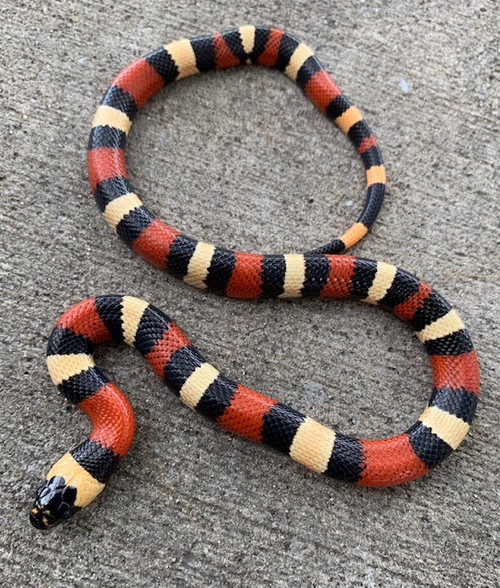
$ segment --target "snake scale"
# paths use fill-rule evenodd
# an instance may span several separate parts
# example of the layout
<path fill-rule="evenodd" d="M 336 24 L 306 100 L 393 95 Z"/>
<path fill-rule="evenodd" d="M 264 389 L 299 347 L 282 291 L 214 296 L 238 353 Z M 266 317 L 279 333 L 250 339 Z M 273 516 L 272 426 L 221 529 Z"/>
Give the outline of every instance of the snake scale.
<path fill-rule="evenodd" d="M 131 444 L 134 428 L 133 410 L 123 393 L 95 366 L 92 354 L 96 345 L 112 340 L 123 341 L 140 352 L 154 371 L 187 406 L 209 417 L 226 430 L 270 446 L 316 472 L 364 486 L 391 486 L 421 477 L 458 447 L 470 428 L 480 390 L 477 357 L 470 338 L 456 311 L 429 285 L 404 270 L 388 263 L 338 254 L 364 236 L 380 211 L 385 189 L 385 170 L 377 143 L 359 110 L 347 99 L 306 44 L 278 29 L 261 26 L 244 26 L 237 29 L 170 43 L 133 62 L 118 74 L 106 92 L 93 120 L 88 149 L 88 171 L 92 191 L 108 225 L 130 246 L 152 264 L 168 271 L 190 285 L 230 297 L 254 299 L 265 297 L 294 298 L 303 297 L 352 298 L 391 310 L 395 316 L 408 323 L 429 354 L 434 383 L 429 403 L 415 424 L 404 432 L 386 439 L 366 440 L 344 435 L 281 403 L 228 379 L 202 357 L 175 323 L 159 309 L 138 298 L 120 295 L 97 296 L 76 304 L 60 317 L 49 339 L 47 363 L 52 381 L 67 398 L 90 417 L 93 427 L 88 439 L 63 456 L 50 470 L 37 495 L 29 518 L 35 527 L 45 529 L 67 519 L 91 502 L 104 488 L 107 480 Z M 306 254 L 267 255 L 226 250 L 183 235 L 149 212 L 131 186 L 126 172 L 124 147 L 133 116 L 153 94 L 166 85 L 197 73 L 245 64 L 265 65 L 282 71 L 300 87 L 309 99 L 350 138 L 361 158 L 366 171 L 367 189 L 364 207 L 356 223 L 337 239 Z"/>

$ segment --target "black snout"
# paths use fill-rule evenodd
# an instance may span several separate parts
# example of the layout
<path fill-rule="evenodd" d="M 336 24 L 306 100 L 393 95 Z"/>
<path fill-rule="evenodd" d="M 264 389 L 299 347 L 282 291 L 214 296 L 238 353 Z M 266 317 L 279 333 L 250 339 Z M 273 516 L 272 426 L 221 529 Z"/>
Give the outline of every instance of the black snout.
<path fill-rule="evenodd" d="M 30 521 L 31 523 L 35 528 L 44 530 L 48 528 L 46 524 L 43 522 L 42 517 L 43 516 L 39 511 L 36 515 L 34 512 L 30 512 Z"/>

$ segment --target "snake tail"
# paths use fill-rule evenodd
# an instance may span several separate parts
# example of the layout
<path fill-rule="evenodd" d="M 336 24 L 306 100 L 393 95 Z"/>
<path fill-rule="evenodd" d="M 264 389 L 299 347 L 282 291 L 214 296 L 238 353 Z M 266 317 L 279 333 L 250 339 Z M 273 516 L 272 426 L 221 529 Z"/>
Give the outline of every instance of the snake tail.
<path fill-rule="evenodd" d="M 90 185 L 98 205 L 108 225 L 133 249 L 149 262 L 162 269 L 176 273 L 175 257 L 179 250 L 196 244 L 150 212 L 130 183 L 125 160 L 125 147 L 133 119 L 149 98 L 165 86 L 202 72 L 225 69 L 245 64 L 265 66 L 281 71 L 299 86 L 316 107 L 350 139 L 361 159 L 366 174 L 366 193 L 363 207 L 355 222 L 334 241 L 314 249 L 310 253 L 338 253 L 352 246 L 366 234 L 376 218 L 383 203 L 386 183 L 386 171 L 377 142 L 361 112 L 344 94 L 309 47 L 291 35 L 277 28 L 248 25 L 218 33 L 170 42 L 127 65 L 112 81 L 95 113 L 88 144 L 87 160 Z"/>

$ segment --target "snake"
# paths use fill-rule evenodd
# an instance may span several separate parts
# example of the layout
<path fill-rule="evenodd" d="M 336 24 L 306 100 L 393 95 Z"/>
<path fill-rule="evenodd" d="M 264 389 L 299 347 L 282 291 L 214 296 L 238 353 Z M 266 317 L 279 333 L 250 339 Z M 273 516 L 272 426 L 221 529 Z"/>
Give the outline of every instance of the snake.
<path fill-rule="evenodd" d="M 409 325 L 429 355 L 433 379 L 430 399 L 417 421 L 402 433 L 384 439 L 364 439 L 345 435 L 288 406 L 224 376 L 202 356 L 172 319 L 147 301 L 123 294 L 96 296 L 75 304 L 58 319 L 48 341 L 47 362 L 50 377 L 61 393 L 89 417 L 93 426 L 88 438 L 55 462 L 37 492 L 29 519 L 36 528 L 46 529 L 70 518 L 100 495 L 114 469 L 130 448 L 134 432 L 134 414 L 127 397 L 95 365 L 93 354 L 97 345 L 111 341 L 125 342 L 141 353 L 158 377 L 191 409 L 208 417 L 223 429 L 271 447 L 317 473 L 362 486 L 380 487 L 397 485 L 424 476 L 458 447 L 470 429 L 479 393 L 479 367 L 472 341 L 456 310 L 426 282 L 393 264 L 342 254 L 366 234 L 383 204 L 386 177 L 379 146 L 359 110 L 348 100 L 307 45 L 278 28 L 247 25 L 219 33 L 172 42 L 130 63 L 114 78 L 94 116 L 88 146 L 87 158 L 90 187 L 107 224 L 134 250 L 149 262 L 195 287 L 233 298 L 321 298 L 354 299 L 388 310 Z M 366 172 L 367 188 L 364 206 L 356 222 L 336 240 L 305 253 L 265 254 L 228 250 L 184 235 L 151 213 L 131 187 L 125 164 L 125 143 L 135 114 L 151 96 L 166 85 L 200 72 L 229 68 L 243 64 L 264 65 L 281 71 L 298 84 L 307 97 L 350 138 L 361 158 Z"/>

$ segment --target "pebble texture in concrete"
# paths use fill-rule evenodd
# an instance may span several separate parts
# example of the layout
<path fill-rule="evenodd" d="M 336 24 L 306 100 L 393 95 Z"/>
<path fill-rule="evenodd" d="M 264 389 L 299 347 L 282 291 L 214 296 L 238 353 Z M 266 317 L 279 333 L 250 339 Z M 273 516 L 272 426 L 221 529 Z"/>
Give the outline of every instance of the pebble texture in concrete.
<path fill-rule="evenodd" d="M 0 584 L 7 586 L 375 586 L 498 586 L 499 536 L 498 368 L 499 344 L 498 62 L 499 12 L 493 0 L 406 2 L 401 0 L 332 2 L 231 0 L 181 2 L 85 0 L 34 2 L 4 0 L 0 19 L 1 365 L 0 422 Z M 117 292 L 143 297 L 165 310 L 180 324 L 207 358 L 229 376 L 289 404 L 344 433 L 375 437 L 397 433 L 412 424 L 427 401 L 432 378 L 424 352 L 408 330 L 386 312 L 345 301 L 237 302 L 200 292 L 147 265 L 112 234 L 98 213 L 86 182 L 85 147 L 93 110 L 112 77 L 133 58 L 170 40 L 220 30 L 243 23 L 264 23 L 283 27 L 308 43 L 363 112 L 379 140 L 388 170 L 388 197 L 373 231 L 352 252 L 357 255 L 389 261 L 425 278 L 458 308 L 477 346 L 482 373 L 482 395 L 474 425 L 462 447 L 427 478 L 401 487 L 381 490 L 360 489 L 318 477 L 276 453 L 223 432 L 182 406 L 159 382 L 137 354 L 122 347 L 99 350 L 98 363 L 128 392 L 137 414 L 137 431 L 132 450 L 97 503 L 52 533 L 42 534 L 29 526 L 27 515 L 33 492 L 53 461 L 87 435 L 87 420 L 57 393 L 46 374 L 44 351 L 51 324 L 67 306 L 90 295 Z M 156 96 L 139 115 L 129 138 L 128 161 L 133 183 L 151 209 L 185 233 L 228 247 L 275 252 L 306 251 L 339 235 L 359 212 L 364 192 L 362 166 L 348 141 L 319 114 L 292 83 L 276 71 L 248 68 L 193 77 Z"/>

